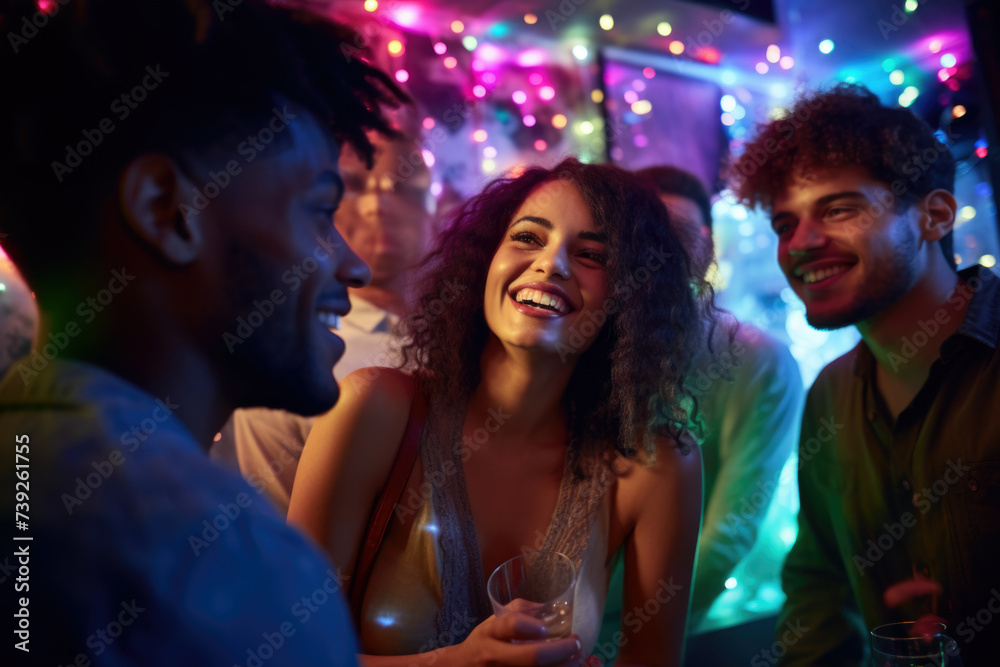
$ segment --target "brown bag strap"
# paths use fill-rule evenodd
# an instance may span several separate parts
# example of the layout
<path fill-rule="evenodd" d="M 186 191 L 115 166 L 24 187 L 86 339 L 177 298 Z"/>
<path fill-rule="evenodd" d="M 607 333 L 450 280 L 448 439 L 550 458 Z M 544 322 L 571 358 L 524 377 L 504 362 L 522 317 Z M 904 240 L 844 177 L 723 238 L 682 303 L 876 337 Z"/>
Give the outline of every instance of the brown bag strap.
<path fill-rule="evenodd" d="M 374 562 L 386 533 L 393 511 L 401 496 L 411 473 L 417 457 L 420 439 L 426 418 L 427 406 L 418 378 L 414 377 L 414 395 L 406 428 L 390 473 L 381 492 L 369 522 L 368 530 L 360 552 L 350 590 L 350 604 L 356 624 L 360 627 L 361 605 Z"/>

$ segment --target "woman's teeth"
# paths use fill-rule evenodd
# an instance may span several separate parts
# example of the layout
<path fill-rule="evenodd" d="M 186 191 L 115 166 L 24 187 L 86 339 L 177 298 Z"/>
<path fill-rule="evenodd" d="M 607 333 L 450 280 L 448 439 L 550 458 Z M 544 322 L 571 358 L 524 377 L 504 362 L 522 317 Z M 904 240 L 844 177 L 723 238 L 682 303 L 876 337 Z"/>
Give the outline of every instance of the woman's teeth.
<path fill-rule="evenodd" d="M 560 313 L 568 313 L 569 309 L 566 303 L 561 297 L 535 289 L 526 288 L 521 290 L 516 294 L 515 299 L 519 302 L 544 307 Z"/>

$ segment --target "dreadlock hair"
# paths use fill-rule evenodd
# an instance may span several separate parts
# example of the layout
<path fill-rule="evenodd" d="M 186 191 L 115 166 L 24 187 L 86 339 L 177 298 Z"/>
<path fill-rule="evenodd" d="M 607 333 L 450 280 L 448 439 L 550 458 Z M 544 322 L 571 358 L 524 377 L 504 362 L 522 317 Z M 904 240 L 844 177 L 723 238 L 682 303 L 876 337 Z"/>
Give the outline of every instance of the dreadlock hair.
<path fill-rule="evenodd" d="M 51 4 L 47 14 L 30 0 L 6 0 L 0 4 L 0 29 L 12 39 L 0 59 L 9 93 L 0 111 L 0 230 L 9 236 L 4 244 L 44 304 L 47 289 L 73 284 L 80 261 L 93 253 L 100 238 L 99 225 L 107 206 L 117 206 L 118 176 L 131 160 L 145 152 L 164 153 L 183 167 L 214 150 L 234 152 L 240 143 L 265 128 L 278 109 L 290 104 L 309 112 L 339 142 L 348 141 L 369 164 L 373 150 L 364 129 L 394 134 L 380 107 L 394 107 L 409 99 L 386 74 L 368 64 L 354 46 L 363 42 L 353 30 L 306 11 L 273 6 L 262 0 L 244 0 L 238 4 L 196 0 L 76 0 Z M 191 178 L 207 184 L 210 174 L 200 172 Z M 273 143 L 287 142 L 289 133 L 276 133 Z"/>
<path fill-rule="evenodd" d="M 424 262 L 415 311 L 400 323 L 408 338 L 402 366 L 414 365 L 430 397 L 469 397 L 480 382 L 480 358 L 490 334 L 484 315 L 484 294 L 487 275 L 495 253 L 521 204 L 540 186 L 553 181 L 578 189 L 593 217 L 597 229 L 606 236 L 606 275 L 609 293 L 591 324 L 601 329 L 590 348 L 580 355 L 564 399 L 570 421 L 571 447 L 585 443 L 614 448 L 629 456 L 637 454 L 637 435 L 665 433 L 677 440 L 688 421 L 689 393 L 683 385 L 684 376 L 705 335 L 713 292 L 701 276 L 694 275 L 686 250 L 669 223 L 668 211 L 650 185 L 614 165 L 590 165 L 570 157 L 551 169 L 532 167 L 516 178 L 499 178 L 458 208 L 438 238 L 438 244 Z M 654 455 L 655 440 L 645 436 L 642 446 L 647 454 Z M 574 353 L 572 334 L 559 355 Z"/>

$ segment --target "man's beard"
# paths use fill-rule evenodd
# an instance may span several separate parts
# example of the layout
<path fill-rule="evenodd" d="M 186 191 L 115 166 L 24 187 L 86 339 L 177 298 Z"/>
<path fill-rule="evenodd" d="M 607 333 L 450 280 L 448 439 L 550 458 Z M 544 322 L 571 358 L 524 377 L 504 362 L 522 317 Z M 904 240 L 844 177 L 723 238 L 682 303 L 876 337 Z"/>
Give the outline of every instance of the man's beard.
<path fill-rule="evenodd" d="M 919 240 L 911 228 L 904 226 L 905 231 L 898 237 L 892 253 L 877 263 L 868 262 L 866 266 L 871 268 L 864 284 L 857 288 L 854 302 L 847 309 L 833 313 L 811 314 L 807 306 L 806 321 L 814 328 L 824 330 L 834 330 L 864 322 L 893 305 L 911 289 L 916 279 L 916 272 L 913 262 L 919 249 Z"/>

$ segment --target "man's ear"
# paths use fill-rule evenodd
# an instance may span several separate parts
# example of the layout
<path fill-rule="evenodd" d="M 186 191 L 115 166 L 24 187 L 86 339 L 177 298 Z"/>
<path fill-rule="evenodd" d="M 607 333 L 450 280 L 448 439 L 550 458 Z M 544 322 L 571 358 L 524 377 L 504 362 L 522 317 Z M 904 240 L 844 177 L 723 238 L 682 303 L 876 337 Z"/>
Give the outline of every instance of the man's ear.
<path fill-rule="evenodd" d="M 956 218 L 957 204 L 953 194 L 943 189 L 935 189 L 923 197 L 918 203 L 918 211 L 920 218 L 920 226 L 921 236 L 926 242 L 939 241 L 953 230 Z"/>
<path fill-rule="evenodd" d="M 202 250 L 203 238 L 202 222 L 196 210 L 186 211 L 189 207 L 182 201 L 181 192 L 187 190 L 187 181 L 176 162 L 165 155 L 157 153 L 148 153 L 135 158 L 124 170 L 120 179 L 119 192 L 120 207 L 126 224 L 131 231 L 169 263 L 179 265 L 185 265 L 195 260 Z"/>

